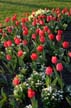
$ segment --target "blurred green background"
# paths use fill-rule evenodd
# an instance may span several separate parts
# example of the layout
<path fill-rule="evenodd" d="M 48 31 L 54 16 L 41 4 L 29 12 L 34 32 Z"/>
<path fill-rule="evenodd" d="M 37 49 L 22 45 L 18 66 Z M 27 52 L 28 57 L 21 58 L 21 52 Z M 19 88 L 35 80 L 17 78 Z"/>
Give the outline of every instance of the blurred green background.
<path fill-rule="evenodd" d="M 14 14 L 16 13 L 18 16 L 20 18 L 24 16 L 24 13 L 29 12 L 33 11 L 31 10 L 36 10 L 41 8 L 45 9 L 43 8 L 54 8 L 58 7 L 62 9 L 63 8 L 65 7 L 70 8 L 71 6 L 71 0 L 0 0 L 0 22 L 4 22 L 3 21 L 5 18 L 10 16 L 10 17 Z"/>

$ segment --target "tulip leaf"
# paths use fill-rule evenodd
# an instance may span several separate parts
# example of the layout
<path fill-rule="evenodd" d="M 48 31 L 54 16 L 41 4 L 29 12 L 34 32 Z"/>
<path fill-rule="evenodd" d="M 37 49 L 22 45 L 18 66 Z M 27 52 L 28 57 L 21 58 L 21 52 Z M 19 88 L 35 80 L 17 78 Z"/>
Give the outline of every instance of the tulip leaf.
<path fill-rule="evenodd" d="M 3 91 L 3 87 L 1 90 L 2 99 L 0 101 L 0 108 L 2 108 L 6 102 L 7 101 L 7 97 L 5 92 Z"/>
<path fill-rule="evenodd" d="M 66 97 L 66 99 L 70 106 L 71 106 L 71 99 L 68 98 L 70 97 Z"/>

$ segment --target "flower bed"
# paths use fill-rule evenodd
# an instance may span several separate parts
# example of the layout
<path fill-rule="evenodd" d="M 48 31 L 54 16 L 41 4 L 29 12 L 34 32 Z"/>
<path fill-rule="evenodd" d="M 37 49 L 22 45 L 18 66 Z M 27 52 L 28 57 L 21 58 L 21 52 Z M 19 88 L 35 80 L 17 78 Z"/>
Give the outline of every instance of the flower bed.
<path fill-rule="evenodd" d="M 21 18 L 23 19 L 19 22 L 16 15 L 15 15 L 11 18 L 6 17 L 8 18 L 5 19 L 6 27 L 0 29 L 0 77 L 0 89 L 1 87 L 0 106 L 2 108 L 30 108 L 61 108 L 59 107 L 66 108 L 70 108 L 71 106 L 71 87 L 69 82 L 69 86 L 64 82 L 64 78 L 66 78 L 62 76 L 65 75 L 65 71 L 70 73 L 71 65 L 71 45 L 70 41 L 67 40 L 64 35 L 63 35 L 71 21 L 71 9 L 69 10 L 65 8 L 66 9 L 61 10 L 58 8 L 56 9 L 51 9 L 53 10 L 45 9 L 43 10 L 41 9 L 32 13 L 31 15 L 26 18 Z"/>

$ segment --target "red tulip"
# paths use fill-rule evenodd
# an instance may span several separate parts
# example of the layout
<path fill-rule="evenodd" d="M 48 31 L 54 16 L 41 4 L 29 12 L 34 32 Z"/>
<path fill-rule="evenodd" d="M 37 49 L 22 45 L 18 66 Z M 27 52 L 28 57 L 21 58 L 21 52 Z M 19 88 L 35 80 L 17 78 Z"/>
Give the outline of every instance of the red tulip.
<path fill-rule="evenodd" d="M 7 42 L 6 40 L 4 43 L 4 47 L 7 48 L 8 47 Z"/>
<path fill-rule="evenodd" d="M 58 60 L 59 59 L 55 56 L 52 56 L 51 61 L 53 64 L 56 64 Z"/>
<path fill-rule="evenodd" d="M 22 41 L 23 45 L 27 45 L 28 43 L 28 41 L 26 40 L 24 40 Z"/>
<path fill-rule="evenodd" d="M 15 86 L 20 84 L 20 80 L 18 76 L 16 76 L 13 80 L 13 85 Z"/>
<path fill-rule="evenodd" d="M 28 29 L 26 29 L 23 31 L 23 35 L 26 35 L 24 36 L 28 35 Z"/>
<path fill-rule="evenodd" d="M 63 33 L 63 31 L 62 30 L 58 30 L 58 35 L 62 35 Z"/>
<path fill-rule="evenodd" d="M 52 67 L 48 66 L 45 71 L 45 74 L 48 75 L 52 75 L 53 71 Z"/>
<path fill-rule="evenodd" d="M 21 39 L 17 37 L 15 37 L 14 40 L 15 44 L 19 45 L 21 43 Z"/>
<path fill-rule="evenodd" d="M 10 47 L 12 46 L 12 41 L 10 40 L 7 41 L 7 46 Z"/>
<path fill-rule="evenodd" d="M 62 37 L 61 35 L 56 35 L 56 39 L 59 43 L 61 41 Z"/>
<path fill-rule="evenodd" d="M 71 50 L 69 53 L 68 51 L 68 55 L 71 59 Z"/>
<path fill-rule="evenodd" d="M 30 56 L 33 61 L 37 60 L 38 59 L 38 55 L 36 53 L 32 53 L 31 56 Z"/>
<path fill-rule="evenodd" d="M 45 35 L 43 30 L 39 30 L 39 36 L 44 36 Z"/>
<path fill-rule="evenodd" d="M 63 66 L 62 63 L 57 63 L 56 68 L 57 71 L 61 72 L 63 70 Z"/>
<path fill-rule="evenodd" d="M 17 27 L 20 23 L 18 22 L 20 21 L 17 21 L 15 23 Z"/>
<path fill-rule="evenodd" d="M 39 38 L 41 43 L 44 43 L 45 41 L 45 37 L 42 36 Z"/>
<path fill-rule="evenodd" d="M 50 40 L 54 40 L 54 35 L 53 34 L 49 34 L 48 37 Z"/>
<path fill-rule="evenodd" d="M 51 29 L 50 31 L 49 27 L 47 33 L 50 34 L 51 33 Z"/>
<path fill-rule="evenodd" d="M 43 26 L 44 25 L 44 21 L 42 19 L 41 21 L 40 19 L 39 24 Z"/>
<path fill-rule="evenodd" d="M 12 55 L 7 54 L 6 57 L 7 60 L 10 61 L 12 57 L 10 56 Z"/>
<path fill-rule="evenodd" d="M 3 31 L 0 27 L 0 33 L 4 32 Z"/>
<path fill-rule="evenodd" d="M 44 46 L 43 45 L 39 45 L 37 48 L 38 53 L 39 52 L 42 52 L 44 48 Z"/>
<path fill-rule="evenodd" d="M 53 16 L 51 15 L 49 16 L 47 16 L 47 22 L 49 22 L 53 20 Z"/>
<path fill-rule="evenodd" d="M 6 24 L 7 23 L 11 20 L 10 19 L 8 16 L 5 20 Z"/>
<path fill-rule="evenodd" d="M 63 48 L 69 48 L 69 42 L 68 41 L 64 41 L 62 44 Z"/>
<path fill-rule="evenodd" d="M 45 31 L 43 32 L 47 32 L 48 30 L 48 26 L 44 26 L 43 30 Z"/>
<path fill-rule="evenodd" d="M 29 90 L 28 88 L 28 98 L 30 98 L 30 99 L 34 97 L 35 95 L 35 91 L 30 88 Z"/>
<path fill-rule="evenodd" d="M 16 21 L 17 19 L 17 15 L 15 15 L 12 17 L 12 21 Z"/>
<path fill-rule="evenodd" d="M 39 34 L 40 29 L 38 27 L 36 30 L 36 34 Z"/>
<path fill-rule="evenodd" d="M 32 34 L 32 39 L 35 40 L 36 40 L 36 34 Z"/>
<path fill-rule="evenodd" d="M 19 57 L 23 56 L 23 51 L 21 50 L 19 50 L 17 54 L 18 58 Z"/>
<path fill-rule="evenodd" d="M 33 21 L 32 24 L 32 26 L 36 26 L 37 22 L 36 24 L 36 21 Z"/>
<path fill-rule="evenodd" d="M 10 33 L 12 33 L 12 27 L 7 27 L 7 31 Z"/>

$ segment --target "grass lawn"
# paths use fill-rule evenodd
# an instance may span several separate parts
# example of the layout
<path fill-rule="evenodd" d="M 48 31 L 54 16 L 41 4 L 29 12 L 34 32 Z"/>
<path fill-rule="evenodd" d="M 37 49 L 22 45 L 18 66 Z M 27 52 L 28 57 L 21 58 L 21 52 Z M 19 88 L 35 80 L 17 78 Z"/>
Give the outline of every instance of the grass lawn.
<path fill-rule="evenodd" d="M 60 7 L 61 9 L 65 7 L 70 8 L 71 6 L 71 0 L 0 0 L 0 22 L 3 22 L 4 18 L 7 18 L 5 17 L 11 16 L 16 13 L 18 14 L 19 18 L 25 15 L 24 14 L 24 13 L 29 12 L 33 11 L 31 10 L 36 10 L 40 8 L 44 8 L 48 7 L 49 8 L 53 8 Z"/>

